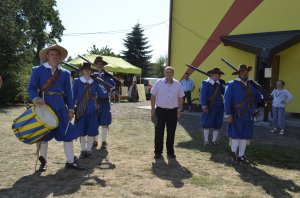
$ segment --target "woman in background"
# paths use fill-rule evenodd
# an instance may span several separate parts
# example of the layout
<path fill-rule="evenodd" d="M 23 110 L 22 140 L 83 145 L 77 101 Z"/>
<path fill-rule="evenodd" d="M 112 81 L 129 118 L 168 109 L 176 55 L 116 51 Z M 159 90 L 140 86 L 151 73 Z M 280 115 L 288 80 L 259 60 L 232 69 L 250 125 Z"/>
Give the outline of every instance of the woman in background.
<path fill-rule="evenodd" d="M 281 135 L 284 135 L 285 129 L 285 106 L 292 101 L 293 97 L 290 92 L 286 89 L 284 88 L 285 82 L 282 80 L 278 80 L 276 84 L 276 86 L 277 88 L 273 90 L 271 94 L 273 97 L 272 109 L 273 117 L 273 129 L 269 132 L 273 133 L 279 131 L 280 136 Z"/>

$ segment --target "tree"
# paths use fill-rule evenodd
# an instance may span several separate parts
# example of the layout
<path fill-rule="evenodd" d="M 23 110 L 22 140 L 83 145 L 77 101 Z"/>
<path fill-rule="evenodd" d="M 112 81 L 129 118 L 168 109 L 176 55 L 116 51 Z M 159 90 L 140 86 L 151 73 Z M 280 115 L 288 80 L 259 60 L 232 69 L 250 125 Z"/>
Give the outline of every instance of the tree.
<path fill-rule="evenodd" d="M 36 53 L 35 62 L 39 64 L 39 51 L 44 48 L 46 44 L 56 43 L 56 40 L 61 41 L 61 37 L 65 29 L 60 19 L 58 10 L 53 9 L 56 5 L 56 0 L 20 0 L 21 4 L 21 8 L 20 17 L 27 21 L 27 25 L 28 27 L 27 31 L 30 36 L 29 43 L 35 47 Z"/>
<path fill-rule="evenodd" d="M 95 54 L 105 56 L 120 57 L 122 57 L 118 54 L 116 54 L 112 51 L 113 50 L 106 45 L 107 46 L 103 47 L 99 50 L 96 46 L 97 45 L 93 45 L 90 50 L 91 51 L 87 50 L 87 52 L 91 54 Z"/>
<path fill-rule="evenodd" d="M 143 77 L 148 76 L 151 74 L 151 69 L 150 60 L 152 56 L 151 54 L 152 50 L 149 50 L 150 46 L 146 44 L 148 44 L 147 37 L 144 36 L 144 31 L 140 24 L 138 23 L 133 27 L 132 32 L 128 33 L 126 39 L 124 39 L 124 45 L 126 49 L 126 50 L 122 51 L 123 57 L 125 60 L 134 65 L 141 68 L 142 70 L 142 75 Z"/>
<path fill-rule="evenodd" d="M 12 103 L 24 101 L 28 99 L 26 88 L 27 86 L 32 65 L 36 65 L 38 61 L 38 52 L 47 44 L 54 43 L 57 38 L 59 41 L 64 29 L 58 17 L 58 12 L 53 8 L 56 4 L 56 0 L 1 0 L 0 4 L 0 75 L 2 76 L 4 83 L 1 89 L 0 104 Z"/>
<path fill-rule="evenodd" d="M 164 68 L 167 64 L 168 59 L 167 55 L 161 55 L 161 56 L 157 58 L 156 62 L 152 64 L 152 75 L 150 76 L 160 78 L 164 76 Z"/>

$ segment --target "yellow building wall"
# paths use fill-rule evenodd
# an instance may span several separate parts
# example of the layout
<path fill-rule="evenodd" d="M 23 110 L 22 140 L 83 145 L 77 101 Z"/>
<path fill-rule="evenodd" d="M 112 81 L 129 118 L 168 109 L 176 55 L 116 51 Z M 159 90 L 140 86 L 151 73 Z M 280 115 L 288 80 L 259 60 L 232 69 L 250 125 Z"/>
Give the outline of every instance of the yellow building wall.
<path fill-rule="evenodd" d="M 286 111 L 291 112 L 295 112 L 299 113 L 300 99 L 300 80 L 299 76 L 300 70 L 300 58 L 299 54 L 300 50 L 300 43 L 299 43 L 286 50 L 279 54 L 280 56 L 279 78 L 280 80 L 284 80 L 286 84 L 284 87 L 290 91 L 294 98 L 292 102 L 286 106 Z"/>
<path fill-rule="evenodd" d="M 169 53 L 170 61 L 170 65 L 174 66 L 175 70 L 175 79 L 180 79 L 187 70 L 186 64 L 191 64 L 226 13 L 235 0 L 173 0 L 172 13 L 172 26 L 170 30 L 171 40 L 169 44 L 171 47 Z M 230 33 L 230 35 L 277 31 L 292 30 L 300 29 L 300 14 L 299 10 L 300 6 L 300 1 L 296 0 L 289 0 L 285 1 L 279 0 L 264 0 Z M 198 68 L 204 71 L 207 71 L 215 67 L 219 67 L 225 74 L 222 78 L 227 81 L 237 78 L 230 74 L 234 71 L 220 60 L 221 56 L 236 66 L 242 63 L 255 67 L 256 55 L 229 46 L 225 46 L 221 43 L 203 62 Z M 280 73 L 279 78 L 285 80 L 287 84 L 287 88 L 291 91 L 295 98 L 293 102 L 287 106 L 287 111 L 300 113 L 300 103 L 295 102 L 298 97 L 295 82 L 287 73 L 292 68 L 299 70 L 300 56 L 297 57 L 297 52 L 300 52 L 300 47 L 298 44 L 284 51 L 280 55 Z M 208 78 L 195 70 L 190 77 L 195 83 L 196 87 L 192 94 L 192 98 L 199 97 L 199 89 L 201 82 Z M 253 78 L 254 70 L 252 70 L 249 77 Z"/>

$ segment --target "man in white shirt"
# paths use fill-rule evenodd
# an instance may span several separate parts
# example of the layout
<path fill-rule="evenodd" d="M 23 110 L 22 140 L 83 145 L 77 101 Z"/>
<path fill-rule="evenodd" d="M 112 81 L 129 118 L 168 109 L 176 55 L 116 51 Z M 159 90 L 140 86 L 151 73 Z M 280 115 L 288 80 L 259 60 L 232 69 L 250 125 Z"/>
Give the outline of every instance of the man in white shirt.
<path fill-rule="evenodd" d="M 167 152 L 167 156 L 170 158 L 176 158 L 174 151 L 174 141 L 176 128 L 177 124 L 177 120 L 180 116 L 180 112 L 181 112 L 184 94 L 183 88 L 178 80 L 173 79 L 174 73 L 174 68 L 170 66 L 167 66 L 164 71 L 165 78 L 158 80 L 154 85 L 151 90 L 151 118 L 157 117 L 157 122 L 155 128 L 155 148 L 154 152 L 155 154 L 154 159 L 162 158 L 164 133 L 165 125 L 167 128 L 167 138 L 166 142 Z"/>

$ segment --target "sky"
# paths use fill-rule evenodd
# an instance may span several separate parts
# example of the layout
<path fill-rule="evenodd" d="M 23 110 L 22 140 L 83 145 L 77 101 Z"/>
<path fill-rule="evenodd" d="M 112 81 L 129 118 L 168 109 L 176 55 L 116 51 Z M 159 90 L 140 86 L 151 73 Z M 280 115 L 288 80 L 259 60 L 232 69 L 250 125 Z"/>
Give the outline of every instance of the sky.
<path fill-rule="evenodd" d="M 148 45 L 151 45 L 150 50 L 153 50 L 151 62 L 154 62 L 159 56 L 167 54 L 168 46 L 169 20 L 169 6 L 170 0 L 85 0 L 74 0 L 70 1 L 62 0 L 57 0 L 57 5 L 56 9 L 59 11 L 60 17 L 65 28 L 64 35 L 62 36 L 62 40 L 59 44 L 66 48 L 72 58 L 76 58 L 78 54 L 82 55 L 88 53 L 88 52 L 94 44 L 99 49 L 106 46 L 112 49 L 113 52 L 117 54 L 124 50 L 125 50 L 123 39 L 126 39 L 126 33 L 131 32 L 134 25 L 140 23 L 144 29 L 144 36 L 148 38 Z"/>

